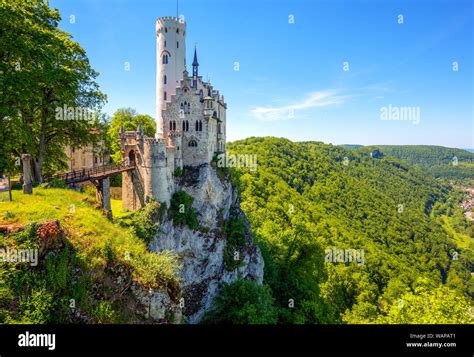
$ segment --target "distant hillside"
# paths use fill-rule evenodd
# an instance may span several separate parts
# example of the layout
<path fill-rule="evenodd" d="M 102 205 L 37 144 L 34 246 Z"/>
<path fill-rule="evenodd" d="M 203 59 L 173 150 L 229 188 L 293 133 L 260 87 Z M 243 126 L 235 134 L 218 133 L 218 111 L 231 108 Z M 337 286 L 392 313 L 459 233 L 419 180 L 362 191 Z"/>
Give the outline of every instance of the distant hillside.
<path fill-rule="evenodd" d="M 438 146 L 418 145 L 403 145 L 399 146 L 385 145 L 379 145 L 377 146 L 368 146 L 358 149 L 364 152 L 369 152 L 377 148 L 385 154 L 402 160 L 412 165 L 419 167 L 434 177 L 442 177 L 450 179 L 474 179 L 474 153 L 465 150 Z"/>
<path fill-rule="evenodd" d="M 351 150 L 355 150 L 359 149 L 363 147 L 363 145 L 353 144 L 344 144 L 340 145 L 337 146 L 340 146 L 346 149 Z"/>
<path fill-rule="evenodd" d="M 279 321 L 285 323 L 381 323 L 473 323 L 467 309 L 472 306 L 473 288 L 471 274 L 474 226 L 466 222 L 457 204 L 458 198 L 451 188 L 402 161 L 386 155 L 379 159 L 372 158 L 363 149 L 352 151 L 339 146 L 310 142 L 292 142 L 286 139 L 267 137 L 248 139 L 227 144 L 230 153 L 257 155 L 258 170 L 243 167 L 232 170 L 233 178 L 240 190 L 241 206 L 248 218 L 265 258 L 265 282 L 271 289 L 279 310 Z M 364 262 L 336 262 L 329 253 L 338 249 L 353 252 L 364 252 Z M 293 300 L 295 307 L 287 308 Z"/>

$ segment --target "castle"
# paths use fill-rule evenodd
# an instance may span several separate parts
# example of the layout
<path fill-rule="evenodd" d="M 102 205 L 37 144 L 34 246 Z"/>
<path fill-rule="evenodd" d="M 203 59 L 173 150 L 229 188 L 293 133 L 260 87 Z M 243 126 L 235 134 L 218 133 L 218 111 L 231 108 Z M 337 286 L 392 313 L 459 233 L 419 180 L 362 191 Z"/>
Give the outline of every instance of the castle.
<path fill-rule="evenodd" d="M 214 155 L 225 152 L 226 138 L 226 104 L 222 95 L 212 87 L 211 82 L 204 82 L 198 71 L 199 67 L 196 48 L 194 50 L 194 58 L 192 64 L 192 77 L 186 70 L 186 24 L 183 20 L 173 17 L 163 17 L 156 20 L 156 55 L 157 61 L 156 84 L 156 118 L 157 130 L 154 138 L 146 137 L 139 126 L 136 131 L 130 132 L 120 128 L 119 139 L 123 161 L 136 167 L 135 170 L 122 173 L 122 197 L 124 209 L 135 210 L 141 208 L 151 199 L 168 204 L 175 190 L 173 176 L 175 171 L 187 166 L 193 167 L 212 162 Z"/>

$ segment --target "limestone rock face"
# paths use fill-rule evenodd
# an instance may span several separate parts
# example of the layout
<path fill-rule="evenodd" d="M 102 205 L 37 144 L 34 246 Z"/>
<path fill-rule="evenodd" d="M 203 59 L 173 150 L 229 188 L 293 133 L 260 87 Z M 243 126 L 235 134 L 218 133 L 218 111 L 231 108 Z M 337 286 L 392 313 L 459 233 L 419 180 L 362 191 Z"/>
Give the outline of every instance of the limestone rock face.
<path fill-rule="evenodd" d="M 183 311 L 184 317 L 188 323 L 198 323 L 210 308 L 223 283 L 231 283 L 240 278 L 251 279 L 261 284 L 263 280 L 263 269 L 264 263 L 259 248 L 254 244 L 247 219 L 240 209 L 237 192 L 232 186 L 229 180 L 220 180 L 211 164 L 206 164 L 194 169 L 192 173 L 186 175 L 182 178 L 175 180 L 176 191 L 185 191 L 194 198 L 193 207 L 198 214 L 200 230 L 192 230 L 186 226 L 176 226 L 170 218 L 165 218 L 161 224 L 159 230 L 149 246 L 152 251 L 172 250 L 179 255 L 181 268 L 180 275 Z M 226 239 L 222 233 L 223 223 L 231 215 L 244 218 L 246 243 L 239 251 L 240 268 L 230 271 L 226 270 L 224 262 L 224 253 L 226 245 Z"/>

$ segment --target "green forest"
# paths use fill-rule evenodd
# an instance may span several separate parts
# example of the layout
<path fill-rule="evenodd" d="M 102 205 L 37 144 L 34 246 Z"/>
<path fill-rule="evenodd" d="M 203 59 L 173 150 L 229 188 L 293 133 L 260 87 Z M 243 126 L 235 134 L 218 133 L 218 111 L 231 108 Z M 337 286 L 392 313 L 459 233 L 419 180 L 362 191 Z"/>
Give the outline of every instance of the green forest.
<path fill-rule="evenodd" d="M 255 172 L 243 167 L 231 169 L 232 180 L 239 189 L 242 209 L 246 213 L 265 260 L 264 286 L 259 293 L 248 286 L 230 286 L 225 289 L 210 320 L 230 322 L 234 320 L 251 322 L 259 311 L 274 309 L 274 313 L 268 313 L 268 323 L 468 323 L 474 322 L 472 313 L 474 286 L 471 278 L 474 225 L 465 220 L 458 205 L 458 193 L 449 186 L 400 160 L 389 157 L 373 158 L 364 149 L 356 151 L 317 142 L 292 142 L 286 139 L 270 137 L 260 138 L 254 137 L 228 144 L 228 153 L 257 155 L 258 168 Z M 328 261 L 326 251 L 335 249 L 364 251 L 364 263 Z M 260 296 L 251 307 L 247 301 L 237 297 L 255 295 Z M 245 320 L 241 311 L 251 311 Z"/>
<path fill-rule="evenodd" d="M 427 173 L 437 178 L 444 178 L 459 181 L 471 180 L 474 179 L 474 153 L 459 149 L 428 145 L 390 145 L 368 146 L 364 147 L 355 145 L 345 145 L 344 147 L 352 149 L 357 149 L 362 152 L 370 152 L 377 149 L 384 154 L 404 161 L 423 170 Z"/>

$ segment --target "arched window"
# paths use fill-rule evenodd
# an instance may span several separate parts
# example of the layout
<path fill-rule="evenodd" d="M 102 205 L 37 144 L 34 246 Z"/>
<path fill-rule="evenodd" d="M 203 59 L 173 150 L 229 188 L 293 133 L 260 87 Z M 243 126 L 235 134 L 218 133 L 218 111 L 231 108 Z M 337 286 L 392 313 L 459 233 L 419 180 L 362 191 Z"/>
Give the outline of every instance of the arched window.
<path fill-rule="evenodd" d="M 186 125 L 184 120 L 182 123 L 182 131 L 184 132 L 186 128 Z"/>
<path fill-rule="evenodd" d="M 191 140 L 188 142 L 188 146 L 191 147 L 197 147 L 197 142 L 195 140 Z"/>
<path fill-rule="evenodd" d="M 199 93 L 200 97 L 200 100 L 202 103 L 203 99 L 203 90 L 201 89 Z"/>
<path fill-rule="evenodd" d="M 186 131 L 189 131 L 189 121 L 186 120 Z"/>
<path fill-rule="evenodd" d="M 195 130 L 198 131 L 199 131 L 199 123 L 196 119 L 195 126 Z"/>
<path fill-rule="evenodd" d="M 168 64 L 168 55 L 166 54 L 164 54 L 162 59 L 162 63 L 164 64 Z"/>
<path fill-rule="evenodd" d="M 168 76 L 164 75 L 164 80 L 163 78 L 164 84 L 167 84 L 167 77 Z"/>
<path fill-rule="evenodd" d="M 202 131 L 202 121 L 199 121 L 199 131 Z"/>
<path fill-rule="evenodd" d="M 169 130 L 172 131 L 173 129 L 173 123 L 171 120 L 169 123 Z"/>

